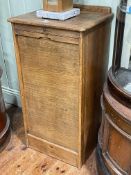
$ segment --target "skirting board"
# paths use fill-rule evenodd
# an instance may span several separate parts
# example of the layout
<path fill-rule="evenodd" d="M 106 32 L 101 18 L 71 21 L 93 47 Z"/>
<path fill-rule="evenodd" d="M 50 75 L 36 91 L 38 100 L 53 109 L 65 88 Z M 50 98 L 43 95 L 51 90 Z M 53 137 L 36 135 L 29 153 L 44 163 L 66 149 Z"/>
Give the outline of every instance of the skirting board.
<path fill-rule="evenodd" d="M 15 90 L 5 87 L 2 86 L 2 89 L 5 103 L 7 103 L 21 107 L 21 101 L 19 91 Z"/>

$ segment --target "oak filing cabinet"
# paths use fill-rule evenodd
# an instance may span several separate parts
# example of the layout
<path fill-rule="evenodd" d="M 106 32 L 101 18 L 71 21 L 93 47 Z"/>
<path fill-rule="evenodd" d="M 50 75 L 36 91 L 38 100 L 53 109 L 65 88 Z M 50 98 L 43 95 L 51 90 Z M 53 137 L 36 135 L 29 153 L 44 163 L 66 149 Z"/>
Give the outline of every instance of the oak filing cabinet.
<path fill-rule="evenodd" d="M 105 79 L 108 63 L 110 32 L 110 28 L 113 15 L 110 8 L 106 7 L 86 6 L 81 6 L 81 14 L 74 18 L 64 21 L 48 20 L 35 18 L 35 12 L 26 14 L 8 19 L 12 24 L 13 29 L 17 63 L 20 85 L 22 104 L 23 109 L 25 130 L 27 142 L 27 146 L 35 149 L 66 162 L 77 167 L 81 167 L 87 157 L 95 146 L 97 139 L 97 132 L 99 127 L 101 114 L 100 101 L 100 97 Z"/>

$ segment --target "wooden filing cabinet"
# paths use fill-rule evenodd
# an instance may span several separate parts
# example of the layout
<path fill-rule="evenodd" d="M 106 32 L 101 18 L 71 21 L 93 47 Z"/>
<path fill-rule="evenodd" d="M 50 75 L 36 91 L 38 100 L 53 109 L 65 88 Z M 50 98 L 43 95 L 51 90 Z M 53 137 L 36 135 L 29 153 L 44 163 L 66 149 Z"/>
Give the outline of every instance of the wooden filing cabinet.
<path fill-rule="evenodd" d="M 34 12 L 9 19 L 12 24 L 13 29 L 17 63 L 20 85 L 22 103 L 24 118 L 25 130 L 27 142 L 27 146 L 35 149 L 66 162 L 77 167 L 81 167 L 87 157 L 95 146 L 97 139 L 97 132 L 99 127 L 101 114 L 100 101 L 100 97 L 105 79 L 108 63 L 109 50 L 110 30 L 112 16 L 111 9 L 107 7 L 80 6 L 81 10 L 81 14 L 74 18 L 64 21 L 37 19 Z"/>

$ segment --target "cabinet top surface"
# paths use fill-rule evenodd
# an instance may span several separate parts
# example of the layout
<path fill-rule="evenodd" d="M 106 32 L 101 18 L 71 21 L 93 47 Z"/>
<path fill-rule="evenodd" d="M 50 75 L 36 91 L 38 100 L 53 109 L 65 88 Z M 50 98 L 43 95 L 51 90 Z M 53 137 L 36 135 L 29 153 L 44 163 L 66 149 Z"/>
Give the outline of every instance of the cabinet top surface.
<path fill-rule="evenodd" d="M 63 21 L 56 20 L 42 19 L 36 17 L 36 12 L 33 12 L 22 15 L 15 17 L 10 18 L 8 21 L 15 24 L 21 24 L 46 27 L 57 28 L 62 29 L 82 32 L 83 31 L 89 30 L 94 27 L 107 20 L 108 20 L 112 19 L 113 15 L 111 12 L 111 9 L 108 7 L 87 6 L 86 6 L 78 6 L 81 10 L 81 14 L 76 17 Z"/>

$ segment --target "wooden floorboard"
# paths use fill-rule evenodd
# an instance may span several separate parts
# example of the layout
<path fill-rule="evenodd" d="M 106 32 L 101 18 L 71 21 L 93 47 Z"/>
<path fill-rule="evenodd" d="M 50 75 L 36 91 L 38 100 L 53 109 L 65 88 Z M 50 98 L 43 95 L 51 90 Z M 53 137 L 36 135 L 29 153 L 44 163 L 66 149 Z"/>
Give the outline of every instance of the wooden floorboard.
<path fill-rule="evenodd" d="M 8 114 L 10 115 L 11 123 L 11 128 L 12 132 L 10 141 L 8 145 L 2 153 L 0 153 L 0 175 L 96 175 L 96 169 L 94 152 L 91 156 L 87 161 L 85 165 L 83 166 L 81 170 L 79 170 L 76 168 L 57 160 L 43 154 L 31 149 L 27 148 L 26 148 L 25 144 L 24 131 L 23 125 L 22 114 L 20 109 L 15 107 L 7 106 L 8 108 Z"/>

